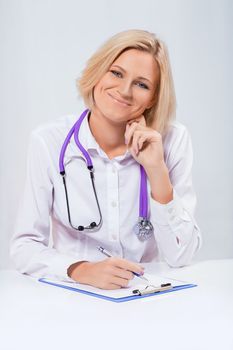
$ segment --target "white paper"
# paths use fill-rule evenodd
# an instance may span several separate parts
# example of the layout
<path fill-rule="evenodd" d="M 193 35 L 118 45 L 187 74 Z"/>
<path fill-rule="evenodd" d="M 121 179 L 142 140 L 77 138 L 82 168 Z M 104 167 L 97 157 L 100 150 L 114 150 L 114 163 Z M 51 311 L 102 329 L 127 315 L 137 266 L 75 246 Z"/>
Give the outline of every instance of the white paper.
<path fill-rule="evenodd" d="M 44 278 L 43 280 L 51 283 L 59 284 L 61 286 L 71 287 L 80 290 L 91 292 L 95 294 L 104 296 L 114 298 L 116 299 L 135 295 L 131 292 L 136 289 L 142 290 L 146 288 L 147 286 L 160 287 L 162 284 L 171 283 L 173 287 L 182 285 L 189 284 L 189 283 L 182 281 L 164 277 L 163 276 L 148 274 L 143 274 L 149 281 L 149 283 L 137 277 L 130 281 L 128 287 L 115 290 L 109 290 L 101 289 L 84 284 L 80 284 L 76 282 L 62 282 L 48 279 Z"/>

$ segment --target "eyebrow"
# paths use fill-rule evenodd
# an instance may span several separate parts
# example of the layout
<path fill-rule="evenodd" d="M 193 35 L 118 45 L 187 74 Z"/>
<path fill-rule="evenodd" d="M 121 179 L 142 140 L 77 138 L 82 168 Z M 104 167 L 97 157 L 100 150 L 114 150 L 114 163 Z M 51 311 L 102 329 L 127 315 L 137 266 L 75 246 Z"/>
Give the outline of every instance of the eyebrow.
<path fill-rule="evenodd" d="M 144 77 L 140 76 L 138 76 L 137 79 L 144 80 L 148 81 L 151 85 L 153 85 L 151 81 L 148 79 Z M 126 70 L 120 66 L 118 65 L 113 65 L 110 67 L 116 67 L 122 70 L 122 71 L 126 73 Z"/>

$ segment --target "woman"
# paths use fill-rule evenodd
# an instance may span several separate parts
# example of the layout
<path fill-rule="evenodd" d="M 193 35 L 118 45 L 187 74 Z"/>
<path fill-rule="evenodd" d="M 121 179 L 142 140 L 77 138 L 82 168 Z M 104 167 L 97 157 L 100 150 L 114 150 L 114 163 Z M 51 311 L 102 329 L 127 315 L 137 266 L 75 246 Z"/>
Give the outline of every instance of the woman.
<path fill-rule="evenodd" d="M 164 260 L 171 266 L 178 267 L 189 263 L 200 246 L 200 233 L 193 216 L 195 205 L 195 196 L 192 186 L 191 170 L 192 164 L 192 148 L 189 134 L 184 126 L 174 121 L 175 107 L 175 96 L 171 71 L 167 52 L 164 44 L 151 33 L 139 30 L 130 30 L 116 35 L 106 42 L 90 59 L 78 83 L 78 88 L 88 109 L 77 120 L 77 116 L 67 116 L 49 124 L 41 126 L 32 132 L 28 158 L 28 168 L 26 186 L 11 247 L 11 254 L 17 267 L 21 272 L 38 277 L 51 277 L 66 280 L 73 280 L 100 288 L 111 289 L 125 287 L 135 274 L 143 274 L 143 268 L 139 263 Z M 103 246 L 115 257 L 104 257 L 96 247 Z"/>

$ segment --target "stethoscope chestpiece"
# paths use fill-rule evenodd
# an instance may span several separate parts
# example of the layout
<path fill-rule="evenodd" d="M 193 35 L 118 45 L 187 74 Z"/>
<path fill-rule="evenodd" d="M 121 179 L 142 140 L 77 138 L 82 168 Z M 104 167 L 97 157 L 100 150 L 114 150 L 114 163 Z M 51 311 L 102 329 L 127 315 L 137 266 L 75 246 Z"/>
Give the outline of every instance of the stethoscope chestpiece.
<path fill-rule="evenodd" d="M 149 239 L 153 234 L 154 233 L 154 229 L 152 224 L 147 218 L 139 217 L 139 219 L 137 223 L 135 225 L 133 229 L 134 232 L 140 241 L 145 241 Z"/>

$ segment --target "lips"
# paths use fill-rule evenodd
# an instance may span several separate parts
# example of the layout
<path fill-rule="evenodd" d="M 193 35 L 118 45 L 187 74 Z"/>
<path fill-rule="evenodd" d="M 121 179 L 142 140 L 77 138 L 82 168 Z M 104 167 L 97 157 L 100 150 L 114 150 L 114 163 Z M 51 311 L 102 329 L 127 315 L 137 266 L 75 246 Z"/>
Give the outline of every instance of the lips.
<path fill-rule="evenodd" d="M 127 106 L 126 107 L 130 106 L 130 105 L 127 101 L 123 100 L 118 97 L 116 97 L 114 96 L 109 93 L 108 94 L 112 99 L 118 103 L 123 106 Z"/>

